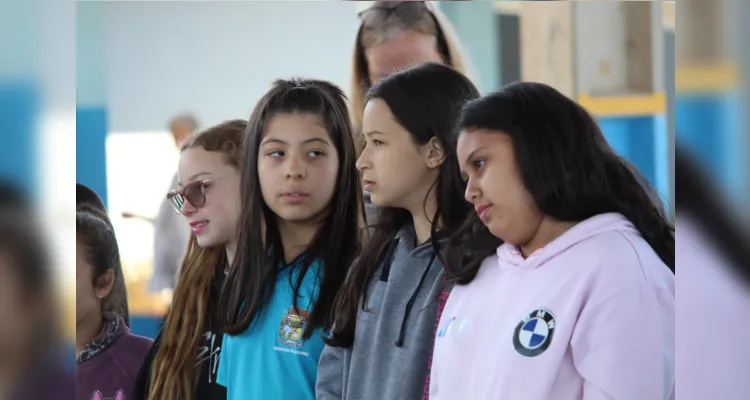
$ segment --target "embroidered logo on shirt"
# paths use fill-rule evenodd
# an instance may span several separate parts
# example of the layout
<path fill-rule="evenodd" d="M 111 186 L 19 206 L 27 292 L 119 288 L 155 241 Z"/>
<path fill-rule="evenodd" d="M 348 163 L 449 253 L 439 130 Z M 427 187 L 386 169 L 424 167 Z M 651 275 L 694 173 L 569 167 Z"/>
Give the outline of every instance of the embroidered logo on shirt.
<path fill-rule="evenodd" d="M 553 314 L 548 310 L 544 308 L 538 308 L 526 316 L 517 326 L 514 332 L 513 339 L 513 343 L 514 347 L 519 354 L 528 357 L 534 357 L 544 353 L 549 346 L 553 337 L 555 326 L 555 319 Z"/>
<path fill-rule="evenodd" d="M 124 390 L 118 390 L 115 395 L 115 397 L 111 397 L 105 398 L 101 392 L 99 391 L 95 391 L 92 396 L 92 400 L 125 400 Z"/>
<path fill-rule="evenodd" d="M 282 318 L 279 330 L 279 336 L 278 341 L 282 344 L 293 347 L 301 347 L 304 343 L 303 334 L 308 316 L 308 312 L 305 310 L 295 309 L 294 307 L 290 307 L 284 314 Z"/>

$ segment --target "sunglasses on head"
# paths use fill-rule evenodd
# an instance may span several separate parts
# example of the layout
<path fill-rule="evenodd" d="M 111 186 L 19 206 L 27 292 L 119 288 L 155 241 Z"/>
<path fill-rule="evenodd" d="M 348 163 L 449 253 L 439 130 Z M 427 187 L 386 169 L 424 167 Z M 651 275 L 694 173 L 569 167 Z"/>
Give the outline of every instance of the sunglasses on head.
<path fill-rule="evenodd" d="M 221 178 L 214 178 L 214 179 L 195 181 L 186 185 L 181 189 L 170 191 L 167 195 L 167 199 L 178 214 L 182 214 L 182 208 L 186 201 L 190 203 L 194 208 L 199 208 L 205 205 L 206 200 L 205 191 L 206 187 L 210 186 L 210 183 Z"/>
<path fill-rule="evenodd" d="M 429 13 L 435 24 L 437 40 L 438 50 L 445 64 L 452 66 L 453 62 L 448 46 L 445 35 L 435 14 L 433 6 L 429 2 L 421 1 L 394 1 L 390 2 L 381 2 L 381 5 L 374 6 L 358 13 L 358 16 L 362 24 L 361 29 L 376 29 L 386 24 L 392 17 L 405 26 L 411 26 L 421 20 L 424 16 L 425 12 Z M 363 58 L 358 62 L 366 64 L 366 60 Z M 362 46 L 359 40 L 357 46 Z M 383 6 L 382 3 L 388 3 Z"/>
<path fill-rule="evenodd" d="M 358 16 L 364 27 L 369 28 L 377 27 L 383 24 L 391 18 L 396 18 L 406 24 L 412 24 L 418 21 L 423 17 L 424 13 L 429 11 L 428 6 L 424 1 L 400 1 L 396 2 L 387 2 L 392 4 L 374 6 L 358 13 Z"/>

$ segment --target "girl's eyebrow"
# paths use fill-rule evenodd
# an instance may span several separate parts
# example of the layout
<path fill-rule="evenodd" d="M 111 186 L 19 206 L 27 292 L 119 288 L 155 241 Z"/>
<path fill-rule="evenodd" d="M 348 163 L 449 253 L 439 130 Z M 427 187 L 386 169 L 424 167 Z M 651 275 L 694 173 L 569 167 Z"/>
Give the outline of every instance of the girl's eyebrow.
<path fill-rule="evenodd" d="M 306 144 L 314 142 L 320 143 L 327 146 L 330 146 L 330 142 L 324 138 L 318 137 L 313 137 L 315 138 L 308 139 L 302 142 L 302 144 Z M 275 143 L 287 145 L 288 143 L 287 142 L 280 139 L 274 138 L 266 138 L 261 142 L 261 146 L 267 144 L 271 143 Z"/>
<path fill-rule="evenodd" d="M 210 175 L 210 173 L 208 172 L 199 172 L 201 173 L 197 173 L 191 176 L 187 179 L 187 182 L 192 182 L 196 180 L 196 178 L 197 178 L 201 176 Z M 181 187 L 185 186 L 182 183 L 178 182 L 178 186 Z"/>

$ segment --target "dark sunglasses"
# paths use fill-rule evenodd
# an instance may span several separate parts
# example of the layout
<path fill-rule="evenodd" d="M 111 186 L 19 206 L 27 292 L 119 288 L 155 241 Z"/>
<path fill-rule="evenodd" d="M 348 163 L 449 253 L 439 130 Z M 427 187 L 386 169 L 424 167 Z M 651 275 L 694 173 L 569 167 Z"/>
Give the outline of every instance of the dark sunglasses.
<path fill-rule="evenodd" d="M 186 185 L 181 189 L 170 191 L 167 195 L 167 199 L 178 214 L 182 214 L 182 208 L 186 201 L 187 201 L 193 206 L 197 208 L 204 206 L 206 201 L 205 190 L 213 182 L 221 178 L 216 178 L 208 180 L 204 180 L 192 182 Z"/>
<path fill-rule="evenodd" d="M 423 1 L 395 1 L 391 4 L 383 6 L 375 6 L 358 13 L 358 16 L 364 27 L 369 28 L 377 27 L 382 25 L 391 18 L 395 18 L 404 23 L 409 25 L 418 21 L 423 17 L 425 12 L 429 12 L 428 5 Z"/>

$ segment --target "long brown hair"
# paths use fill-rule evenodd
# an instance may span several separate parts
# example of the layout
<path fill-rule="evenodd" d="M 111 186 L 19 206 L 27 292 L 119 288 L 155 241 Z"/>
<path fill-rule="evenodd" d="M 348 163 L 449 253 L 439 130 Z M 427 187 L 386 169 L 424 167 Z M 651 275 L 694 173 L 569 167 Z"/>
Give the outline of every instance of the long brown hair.
<path fill-rule="evenodd" d="M 386 42 L 398 34 L 407 31 L 414 31 L 436 37 L 438 50 L 443 62 L 473 80 L 473 73 L 471 73 L 467 55 L 465 53 L 452 25 L 440 10 L 435 7 L 429 2 L 423 2 L 428 12 L 423 13 L 420 19 L 413 21 L 408 21 L 404 18 L 399 18 L 400 9 L 395 9 L 395 17 L 381 25 L 373 27 L 365 27 L 361 22 L 356 36 L 352 64 L 352 69 L 349 92 L 350 110 L 354 132 L 358 134 L 361 130 L 365 103 L 365 95 L 372 86 L 369 76 L 369 70 L 365 50 L 375 45 Z M 375 1 L 371 7 L 378 7 L 391 8 L 400 3 L 389 1 Z M 355 138 L 357 146 L 361 149 L 363 145 L 359 134 Z"/>
<path fill-rule="evenodd" d="M 192 236 L 189 241 L 185 257 L 180 268 L 174 293 L 172 305 L 162 330 L 161 344 L 155 356 L 151 371 L 151 385 L 147 399 L 156 400 L 193 400 L 196 371 L 196 354 L 207 316 L 218 311 L 208 309 L 210 290 L 216 272 L 224 257 L 225 250 L 222 245 L 202 248 L 198 245 L 196 238 Z M 226 163 L 240 170 L 243 151 L 243 136 L 248 123 L 243 120 L 231 120 L 206 130 L 188 139 L 182 146 L 182 151 L 192 148 L 202 148 L 210 152 L 218 152 L 224 154 Z"/>

